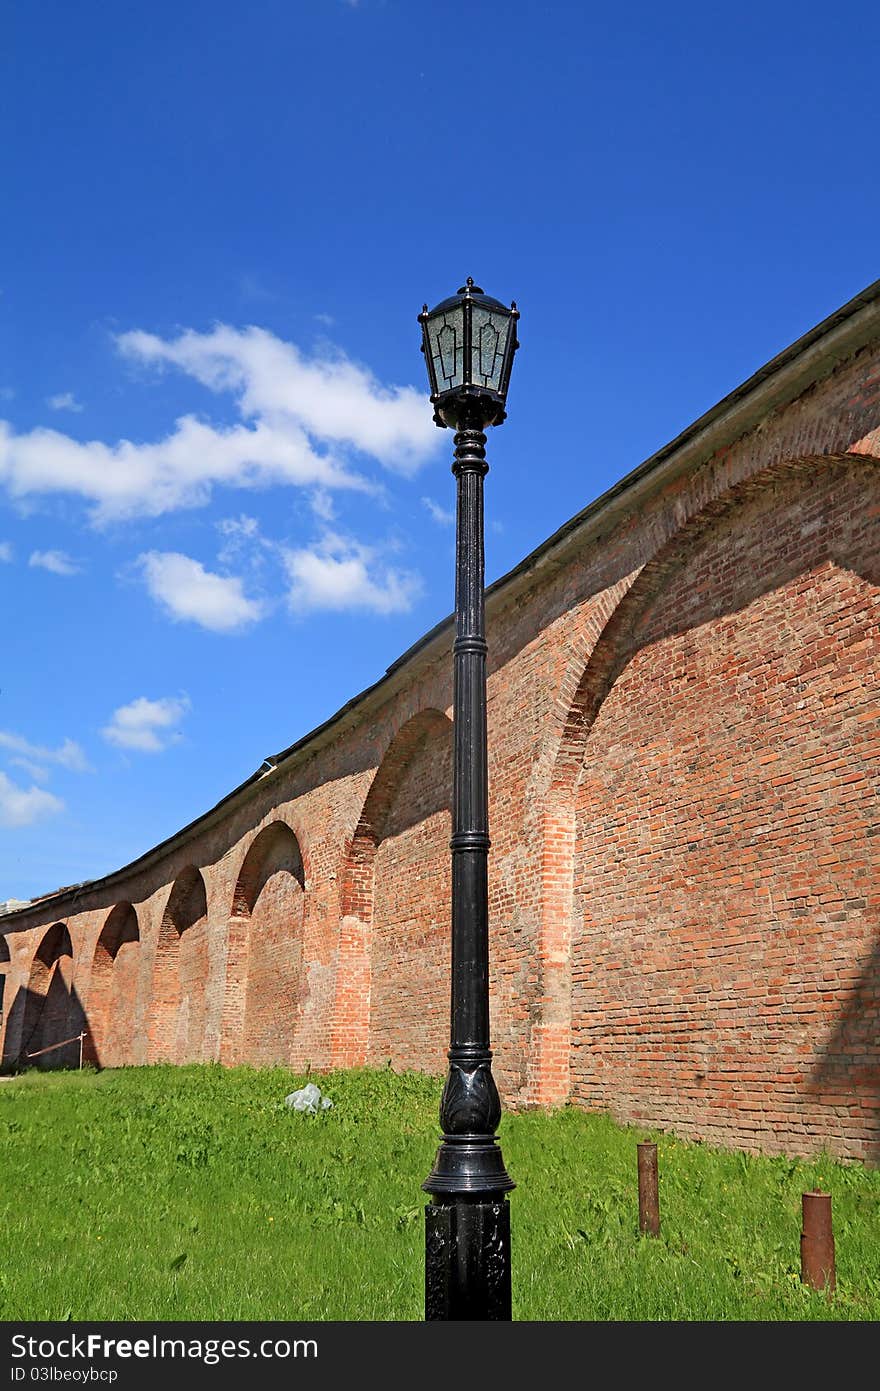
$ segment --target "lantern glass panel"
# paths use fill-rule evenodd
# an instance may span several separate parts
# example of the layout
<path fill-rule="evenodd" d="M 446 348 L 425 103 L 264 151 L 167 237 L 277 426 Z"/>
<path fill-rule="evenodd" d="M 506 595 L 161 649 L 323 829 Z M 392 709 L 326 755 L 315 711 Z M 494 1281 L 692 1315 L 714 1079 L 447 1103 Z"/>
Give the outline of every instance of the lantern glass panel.
<path fill-rule="evenodd" d="M 500 392 L 505 353 L 512 320 L 510 316 L 474 305 L 472 320 L 472 379 L 475 384 L 496 392 Z"/>
<path fill-rule="evenodd" d="M 460 387 L 464 380 L 464 309 L 457 306 L 447 311 L 429 318 L 426 327 L 427 344 L 435 378 L 437 392 L 441 393 Z"/>

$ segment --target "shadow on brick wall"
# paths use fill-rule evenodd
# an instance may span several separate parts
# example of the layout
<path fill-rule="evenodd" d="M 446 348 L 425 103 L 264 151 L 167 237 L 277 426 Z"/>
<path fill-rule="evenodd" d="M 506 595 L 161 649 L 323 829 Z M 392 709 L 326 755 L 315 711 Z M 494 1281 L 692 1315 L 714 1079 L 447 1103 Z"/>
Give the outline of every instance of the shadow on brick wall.
<path fill-rule="evenodd" d="M 810 1092 L 820 1096 L 825 1104 L 835 1108 L 845 1108 L 850 1115 L 854 1108 L 861 1117 L 865 1131 L 874 1135 L 868 1142 L 866 1160 L 875 1164 L 880 1163 L 880 1067 L 877 1055 L 877 1042 L 880 1037 L 880 942 L 875 947 L 858 982 L 854 987 L 830 1037 L 812 1071 L 808 1084 Z"/>
<path fill-rule="evenodd" d="M 24 986 L 18 990 L 8 1012 L 2 1065 L 4 1072 L 19 1071 L 33 1066 L 41 1069 L 76 1068 L 80 1065 L 80 1035 L 84 1033 L 82 1057 L 84 1062 L 96 1063 L 97 1059 L 92 1045 L 87 1016 L 75 990 L 69 988 L 59 972 L 54 977 L 45 995 Z"/>

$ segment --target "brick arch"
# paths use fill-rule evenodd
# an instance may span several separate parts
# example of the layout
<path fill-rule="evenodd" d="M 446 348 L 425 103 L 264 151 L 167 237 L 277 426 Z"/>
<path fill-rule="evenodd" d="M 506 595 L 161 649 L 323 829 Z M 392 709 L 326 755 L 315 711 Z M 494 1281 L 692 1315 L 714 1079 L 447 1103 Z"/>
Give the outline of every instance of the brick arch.
<path fill-rule="evenodd" d="M 789 561 L 779 560 L 780 581 L 791 582 L 804 565 L 821 567 L 836 544 L 823 520 L 833 513 L 840 523 L 840 509 L 833 504 L 833 481 L 857 475 L 864 481 L 877 478 L 876 465 L 846 456 L 824 456 L 779 461 L 732 485 L 684 521 L 634 577 L 605 624 L 579 680 L 563 726 L 546 800 L 544 813 L 542 923 L 538 952 L 542 974 L 541 1011 L 533 1030 L 532 1065 L 528 1093 L 531 1100 L 552 1104 L 564 1102 L 570 1091 L 572 922 L 577 918 L 574 891 L 575 840 L 575 791 L 581 779 L 590 734 L 607 698 L 641 646 L 665 594 L 702 542 L 749 508 L 771 508 L 775 499 L 800 491 L 805 526 L 811 537 Z M 748 538 L 740 538 L 730 557 L 727 581 L 734 609 L 739 589 L 744 604 L 757 576 L 741 559 L 748 548 Z M 705 585 L 707 578 L 697 576 L 696 585 Z M 715 610 L 722 608 L 715 593 Z M 712 613 L 701 615 L 710 622 Z"/>
<path fill-rule="evenodd" d="M 73 947 L 67 925 L 57 921 L 44 933 L 32 960 L 23 1008 L 20 1061 L 27 1064 L 31 1055 L 41 1054 L 32 1061 L 39 1067 L 70 1066 L 79 1059 L 79 1043 L 59 1048 L 52 1047 L 73 1036 L 81 1025 L 81 1012 L 77 1010 L 73 993 Z M 52 1051 L 43 1053 L 49 1047 Z"/>
<path fill-rule="evenodd" d="M 119 1066 L 133 1061 L 132 1051 L 137 985 L 140 957 L 140 934 L 136 910 L 130 902 L 120 902 L 114 906 L 103 925 L 93 956 L 88 1014 L 90 1041 L 93 1060 L 102 1066 Z"/>
<path fill-rule="evenodd" d="M 288 1063 L 303 1002 L 302 956 L 306 882 L 303 856 L 299 839 L 288 823 L 278 820 L 260 830 L 249 845 L 235 887 L 228 931 L 226 989 L 220 1057 L 225 1061 L 267 1065 Z"/>
<path fill-rule="evenodd" d="M 257 833 L 247 851 L 234 889 L 232 915 L 250 917 L 269 877 L 280 869 L 284 869 L 298 881 L 301 889 L 305 889 L 305 872 L 303 858 L 298 837 L 286 822 L 276 820 Z"/>
<path fill-rule="evenodd" d="M 725 490 L 688 518 L 646 563 L 628 587 L 603 626 L 572 698 L 560 739 L 551 781 L 551 797 L 561 800 L 570 795 L 581 771 L 586 740 L 601 704 L 629 658 L 637 626 L 664 590 L 671 576 L 681 569 L 701 537 L 745 504 L 777 492 L 795 480 L 801 480 L 809 490 L 818 476 L 833 475 L 843 477 L 855 471 L 865 477 L 877 476 L 875 464 L 845 455 L 779 460 Z M 814 527 L 813 559 L 823 552 L 826 542 L 821 527 Z M 748 575 L 740 578 L 748 584 Z"/>
<path fill-rule="evenodd" d="M 331 1056 L 335 1066 L 354 1066 L 379 1057 L 407 1066 L 434 1066 L 447 1043 L 450 897 L 449 876 L 452 722 L 438 709 L 426 709 L 411 717 L 395 734 L 372 780 L 345 862 L 342 876 L 340 940 Z M 403 913 L 409 947 L 391 940 L 382 918 L 390 923 Z M 387 896 L 408 887 L 416 892 L 409 905 L 386 903 Z M 377 860 L 388 857 L 389 862 L 377 903 Z M 395 955 L 408 968 L 395 970 L 400 993 L 389 988 Z M 411 1049 L 400 1037 L 411 1013 Z M 420 927 L 413 920 L 421 903 L 425 911 Z M 436 1028 L 438 1007 L 443 1014 L 443 1028 Z"/>
<path fill-rule="evenodd" d="M 172 885 L 161 923 L 156 948 L 148 1041 L 148 1061 L 183 1063 L 201 1060 L 204 1053 L 205 993 L 208 971 L 208 939 L 207 898 L 204 880 L 198 868 L 191 865 L 183 869 Z"/>

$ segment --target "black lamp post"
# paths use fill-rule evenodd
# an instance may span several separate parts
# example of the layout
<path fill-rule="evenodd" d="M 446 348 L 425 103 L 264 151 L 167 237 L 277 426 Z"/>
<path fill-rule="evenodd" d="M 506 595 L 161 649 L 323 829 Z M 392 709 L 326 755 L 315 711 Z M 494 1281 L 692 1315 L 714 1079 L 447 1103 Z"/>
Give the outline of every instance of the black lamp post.
<path fill-rule="evenodd" d="M 502 1111 L 492 1072 L 489 1037 L 488 918 L 488 798 L 484 598 L 483 481 L 487 470 L 484 427 L 503 423 L 519 313 L 483 293 L 470 278 L 457 294 L 419 316 L 437 426 L 454 428 L 457 505 L 454 670 L 454 766 L 453 775 L 451 1031 L 448 1074 L 439 1109 L 443 1135 L 432 1172 L 422 1187 L 434 1199 L 426 1209 L 426 1320 L 509 1320 L 511 1316 L 510 1221 L 506 1193 L 515 1186 L 507 1173 L 495 1134 Z"/>

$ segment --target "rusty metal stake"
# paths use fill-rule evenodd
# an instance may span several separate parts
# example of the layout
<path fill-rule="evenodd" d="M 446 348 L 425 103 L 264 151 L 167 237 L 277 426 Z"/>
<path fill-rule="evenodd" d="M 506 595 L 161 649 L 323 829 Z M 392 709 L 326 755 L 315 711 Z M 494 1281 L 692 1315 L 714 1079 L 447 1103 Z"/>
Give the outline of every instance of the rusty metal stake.
<path fill-rule="evenodd" d="M 801 1272 L 801 1281 L 816 1290 L 824 1290 L 830 1295 L 835 1290 L 836 1282 L 834 1241 L 832 1228 L 831 1193 L 816 1191 L 802 1193 Z"/>
<path fill-rule="evenodd" d="M 660 1231 L 657 1145 L 651 1141 L 637 1144 L 638 1160 L 639 1226 L 641 1233 L 657 1236 Z"/>

